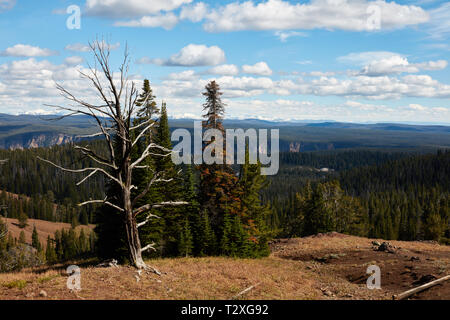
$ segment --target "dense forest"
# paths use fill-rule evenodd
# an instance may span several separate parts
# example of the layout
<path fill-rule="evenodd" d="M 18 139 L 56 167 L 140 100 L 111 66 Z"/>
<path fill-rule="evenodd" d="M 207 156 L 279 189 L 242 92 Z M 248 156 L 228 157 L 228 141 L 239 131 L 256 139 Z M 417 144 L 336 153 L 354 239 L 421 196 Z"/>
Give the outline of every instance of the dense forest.
<path fill-rule="evenodd" d="M 282 236 L 301 236 L 319 232 L 335 231 L 377 238 L 408 240 L 434 240 L 448 242 L 450 235 L 449 221 L 450 215 L 450 187 L 448 178 L 450 173 L 450 151 L 439 151 L 435 154 L 423 155 L 414 155 L 398 160 L 390 160 L 381 165 L 365 166 L 330 174 L 322 174 L 318 176 L 309 176 L 298 183 L 303 186 L 279 200 L 274 190 L 266 196 L 271 201 L 274 214 L 271 221 L 272 228 L 277 230 Z M 321 221 L 315 228 L 310 226 L 314 220 Z"/>

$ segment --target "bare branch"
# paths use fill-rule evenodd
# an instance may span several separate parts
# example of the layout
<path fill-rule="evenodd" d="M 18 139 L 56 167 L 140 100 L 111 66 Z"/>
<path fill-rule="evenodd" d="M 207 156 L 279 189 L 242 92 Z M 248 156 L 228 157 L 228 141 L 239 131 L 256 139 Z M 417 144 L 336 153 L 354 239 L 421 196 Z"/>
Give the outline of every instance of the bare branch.
<path fill-rule="evenodd" d="M 139 141 L 144 134 L 155 125 L 154 121 L 153 123 L 149 124 L 146 128 L 142 130 L 135 140 L 132 144 L 132 146 L 135 146 Z"/>
<path fill-rule="evenodd" d="M 165 148 L 154 143 L 150 143 L 146 148 L 139 158 L 131 165 L 131 169 L 135 168 L 138 165 L 150 155 L 152 155 L 164 157 L 170 156 L 172 154 L 172 150 Z M 150 152 L 151 147 L 152 148 L 159 149 L 165 152 L 169 152 L 166 154 L 158 154 Z"/>
<path fill-rule="evenodd" d="M 124 187 L 123 183 L 116 178 L 114 177 L 105 170 L 101 168 L 92 168 L 74 169 L 70 169 L 62 167 L 48 160 L 42 158 L 38 156 L 37 159 L 47 163 L 63 171 L 74 173 L 82 173 L 90 171 L 95 171 L 103 173 L 105 175 L 112 180 L 119 184 L 122 188 Z M 88 176 L 92 176 L 93 174 L 92 173 Z M 83 183 L 86 179 L 82 179 L 84 180 Z"/>
<path fill-rule="evenodd" d="M 105 204 L 114 208 L 122 212 L 126 211 L 122 208 L 118 206 L 113 204 L 105 199 L 106 200 L 91 200 L 78 204 L 79 207 L 84 206 L 90 204 Z"/>
<path fill-rule="evenodd" d="M 155 173 L 151 180 L 147 185 L 145 189 L 134 199 L 132 203 L 133 207 L 137 204 L 137 202 L 145 196 L 149 191 L 152 185 L 159 182 L 170 182 L 174 180 L 173 178 L 169 179 L 159 178 L 161 176 L 161 172 Z"/>
<path fill-rule="evenodd" d="M 181 201 L 174 202 L 170 201 L 172 202 L 163 202 L 155 204 L 147 204 L 140 207 L 134 210 L 133 211 L 134 216 L 136 216 L 146 211 L 148 211 L 152 209 L 165 207 L 170 206 L 176 206 L 187 205 L 190 203 Z"/>
<path fill-rule="evenodd" d="M 153 243 L 151 244 L 150 244 L 146 246 L 141 249 L 141 252 L 144 252 L 148 250 L 152 250 L 156 251 L 157 250 L 153 247 L 157 244 Z"/>
<path fill-rule="evenodd" d="M 73 148 L 80 150 L 83 154 L 87 156 L 93 160 L 98 163 L 112 168 L 116 170 L 118 168 L 110 161 L 100 156 L 93 151 L 85 147 L 77 146 L 76 146 Z"/>
<path fill-rule="evenodd" d="M 161 219 L 161 217 L 153 214 L 149 214 L 143 222 L 137 224 L 138 229 L 139 228 L 147 224 L 149 220 L 150 221 L 153 218 Z"/>

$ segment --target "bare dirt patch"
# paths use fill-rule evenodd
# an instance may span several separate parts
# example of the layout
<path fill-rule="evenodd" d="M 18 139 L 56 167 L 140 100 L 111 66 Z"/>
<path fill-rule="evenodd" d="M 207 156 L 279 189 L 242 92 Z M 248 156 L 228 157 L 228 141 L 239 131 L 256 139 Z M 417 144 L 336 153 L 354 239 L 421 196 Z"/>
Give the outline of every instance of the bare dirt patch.
<path fill-rule="evenodd" d="M 450 247 L 427 242 L 412 242 L 390 241 L 393 250 L 378 250 L 379 245 L 373 243 L 383 244 L 383 240 L 373 240 L 331 233 L 299 239 L 279 240 L 272 243 L 273 255 L 284 259 L 304 262 L 319 273 L 332 274 L 346 280 L 350 283 L 365 288 L 368 276 L 366 272 L 368 265 L 378 265 L 381 270 L 381 290 L 373 290 L 373 297 L 377 298 L 381 296 L 390 297 L 394 295 L 413 288 L 430 281 L 434 278 L 438 278 L 448 275 L 450 271 Z M 410 299 L 450 299 L 450 284 L 448 281 L 415 295 Z"/>

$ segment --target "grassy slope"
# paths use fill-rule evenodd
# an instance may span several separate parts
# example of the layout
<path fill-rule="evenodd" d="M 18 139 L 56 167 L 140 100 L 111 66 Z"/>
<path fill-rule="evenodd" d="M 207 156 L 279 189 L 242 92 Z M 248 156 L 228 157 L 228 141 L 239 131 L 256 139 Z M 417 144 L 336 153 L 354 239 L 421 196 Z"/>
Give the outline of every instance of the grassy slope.
<path fill-rule="evenodd" d="M 41 244 L 45 247 L 47 242 L 47 237 L 50 235 L 53 239 L 55 231 L 63 229 L 67 230 L 71 228 L 71 224 L 45 221 L 42 220 L 28 219 L 27 223 L 28 225 L 23 229 L 19 228 L 17 219 L 7 219 L 3 218 L 3 222 L 7 222 L 9 231 L 12 236 L 18 239 L 20 235 L 21 231 L 24 231 L 25 237 L 27 243 L 31 244 L 32 233 L 33 231 L 33 227 L 36 226 L 36 227 Z M 82 227 L 86 231 L 94 229 L 94 225 L 88 226 L 78 226 L 76 229 L 78 233 Z"/>
<path fill-rule="evenodd" d="M 138 282 L 136 278 L 137 274 L 135 269 L 124 266 L 117 268 L 100 268 L 88 265 L 82 266 L 82 292 L 70 292 L 66 287 L 67 277 L 64 266 L 39 269 L 0 275 L 0 299 L 40 299 L 39 294 L 42 289 L 48 293 L 47 299 L 230 299 L 243 290 L 255 284 L 260 284 L 241 298 L 250 299 L 390 299 L 392 295 L 406 290 L 414 286 L 413 280 L 422 275 L 432 273 L 440 277 L 450 272 L 450 247 L 431 243 L 415 242 L 391 242 L 396 246 L 401 247 L 396 255 L 383 252 L 377 252 L 372 249 L 372 240 L 350 236 L 335 235 L 278 241 L 272 245 L 273 252 L 271 256 L 260 260 L 213 258 L 158 259 L 147 262 L 165 273 L 160 278 L 153 274 L 142 274 Z M 366 286 L 366 267 L 371 264 L 378 264 L 382 270 L 382 290 L 369 290 Z M 422 299 L 450 299 L 450 282 L 417 296 Z M 320 263 L 318 259 L 331 253 L 340 254 L 339 258 Z M 15 286 L 16 280 L 22 280 L 22 287 Z M 410 261 L 411 256 L 417 256 L 420 260 Z"/>

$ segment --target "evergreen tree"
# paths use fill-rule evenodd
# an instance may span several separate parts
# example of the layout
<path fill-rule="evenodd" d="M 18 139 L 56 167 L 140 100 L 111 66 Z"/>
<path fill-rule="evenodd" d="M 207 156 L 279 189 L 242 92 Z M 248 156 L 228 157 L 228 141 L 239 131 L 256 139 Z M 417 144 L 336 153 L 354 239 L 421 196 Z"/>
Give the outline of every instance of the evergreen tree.
<path fill-rule="evenodd" d="M 19 227 L 23 229 L 24 228 L 27 226 L 28 218 L 25 212 L 20 212 L 19 219 L 18 218 L 19 222 Z"/>
<path fill-rule="evenodd" d="M 224 218 L 226 214 L 238 214 L 241 210 L 241 203 L 240 199 L 241 193 L 236 175 L 231 166 L 225 164 L 226 155 L 224 145 L 217 148 L 213 148 L 216 139 L 212 137 L 210 142 L 204 144 L 203 148 L 204 152 L 210 152 L 212 157 L 217 157 L 223 160 L 223 164 L 203 164 L 199 166 L 200 175 L 199 196 L 200 205 L 208 212 L 210 222 L 217 239 L 222 239 Z M 203 94 L 206 98 L 206 103 L 202 106 L 206 113 L 202 116 L 206 119 L 203 123 L 204 130 L 213 129 L 218 130 L 225 137 L 224 127 L 223 126 L 224 104 L 221 99 L 222 93 L 218 84 L 214 80 L 206 86 Z"/>
<path fill-rule="evenodd" d="M 57 262 L 57 257 L 56 253 L 55 248 L 52 244 L 52 240 L 49 235 L 47 239 L 47 244 L 45 254 L 46 260 L 48 264 L 52 264 L 56 262 Z"/>
<path fill-rule="evenodd" d="M 41 249 L 41 245 L 39 241 L 38 233 L 35 225 L 34 224 L 32 235 L 32 247 L 38 250 L 39 252 Z"/>
<path fill-rule="evenodd" d="M 180 233 L 179 248 L 179 255 L 187 257 L 192 254 L 193 246 L 193 238 L 192 236 L 190 224 L 188 219 L 186 218 L 182 229 Z"/>
<path fill-rule="evenodd" d="M 195 218 L 194 229 L 194 256 L 204 256 L 213 255 L 217 253 L 216 237 L 210 223 L 209 218 L 207 211 L 202 210 L 199 215 Z"/>
<path fill-rule="evenodd" d="M 25 234 L 23 230 L 20 232 L 19 239 L 19 243 L 22 244 L 26 244 Z"/>

